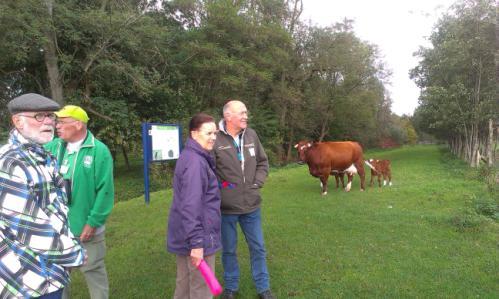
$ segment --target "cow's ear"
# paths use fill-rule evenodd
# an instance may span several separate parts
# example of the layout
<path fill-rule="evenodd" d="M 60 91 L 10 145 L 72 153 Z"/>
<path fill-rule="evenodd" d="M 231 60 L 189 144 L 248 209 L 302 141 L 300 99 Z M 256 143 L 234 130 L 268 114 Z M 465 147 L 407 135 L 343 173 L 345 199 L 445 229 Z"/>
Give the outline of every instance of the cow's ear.
<path fill-rule="evenodd" d="M 295 143 L 294 148 L 298 148 L 298 144 L 296 144 Z"/>

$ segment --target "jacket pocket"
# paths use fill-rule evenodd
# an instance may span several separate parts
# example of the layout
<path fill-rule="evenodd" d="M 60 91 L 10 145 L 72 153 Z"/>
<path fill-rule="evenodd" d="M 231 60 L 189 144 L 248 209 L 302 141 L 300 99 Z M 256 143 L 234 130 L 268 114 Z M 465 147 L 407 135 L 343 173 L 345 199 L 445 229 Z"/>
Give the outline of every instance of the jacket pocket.
<path fill-rule="evenodd" d="M 246 187 L 246 192 L 245 201 L 248 208 L 254 208 L 258 206 L 261 202 L 260 188 L 259 187 L 254 185 L 255 184 L 247 184 Z"/>
<path fill-rule="evenodd" d="M 243 200 L 243 189 L 241 188 L 235 188 L 231 189 L 227 188 L 223 188 L 225 189 L 221 189 L 221 209 L 226 211 L 241 210 L 244 205 Z"/>

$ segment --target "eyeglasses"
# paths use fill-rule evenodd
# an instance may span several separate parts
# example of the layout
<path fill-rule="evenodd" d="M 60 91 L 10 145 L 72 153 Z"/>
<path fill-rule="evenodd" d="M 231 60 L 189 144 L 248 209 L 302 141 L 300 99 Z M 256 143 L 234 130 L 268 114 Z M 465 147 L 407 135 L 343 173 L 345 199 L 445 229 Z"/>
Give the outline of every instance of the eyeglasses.
<path fill-rule="evenodd" d="M 56 114 L 52 112 L 48 113 L 37 113 L 32 116 L 30 115 L 20 114 L 20 116 L 28 117 L 29 118 L 33 118 L 37 121 L 39 122 L 43 122 L 46 118 L 48 118 L 53 121 L 55 121 L 57 118 Z"/>

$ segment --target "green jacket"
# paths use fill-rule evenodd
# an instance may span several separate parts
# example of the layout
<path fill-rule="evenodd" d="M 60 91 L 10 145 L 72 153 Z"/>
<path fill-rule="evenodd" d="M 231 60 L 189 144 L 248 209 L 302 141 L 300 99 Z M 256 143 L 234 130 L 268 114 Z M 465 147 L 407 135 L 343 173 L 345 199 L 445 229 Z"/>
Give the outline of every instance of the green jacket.
<path fill-rule="evenodd" d="M 85 224 L 95 228 L 102 226 L 111 212 L 114 204 L 113 160 L 109 150 L 106 145 L 94 137 L 90 131 L 87 131 L 87 135 L 77 154 L 72 176 L 71 196 L 72 196 L 68 214 L 70 229 L 75 236 L 79 236 L 81 233 Z M 66 147 L 66 142 L 60 138 L 56 138 L 44 146 L 46 149 L 56 156 L 59 164 L 62 161 Z"/>

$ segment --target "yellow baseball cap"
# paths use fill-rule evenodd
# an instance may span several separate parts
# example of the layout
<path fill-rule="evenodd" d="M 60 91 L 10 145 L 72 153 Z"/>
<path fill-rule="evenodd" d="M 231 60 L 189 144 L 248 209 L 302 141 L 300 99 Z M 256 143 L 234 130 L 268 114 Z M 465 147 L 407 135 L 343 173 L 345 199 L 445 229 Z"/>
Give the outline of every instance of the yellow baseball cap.
<path fill-rule="evenodd" d="M 67 105 L 57 112 L 55 112 L 56 116 L 61 118 L 66 117 L 70 117 L 81 122 L 86 123 L 88 122 L 89 118 L 87 114 L 81 107 L 73 105 Z"/>

